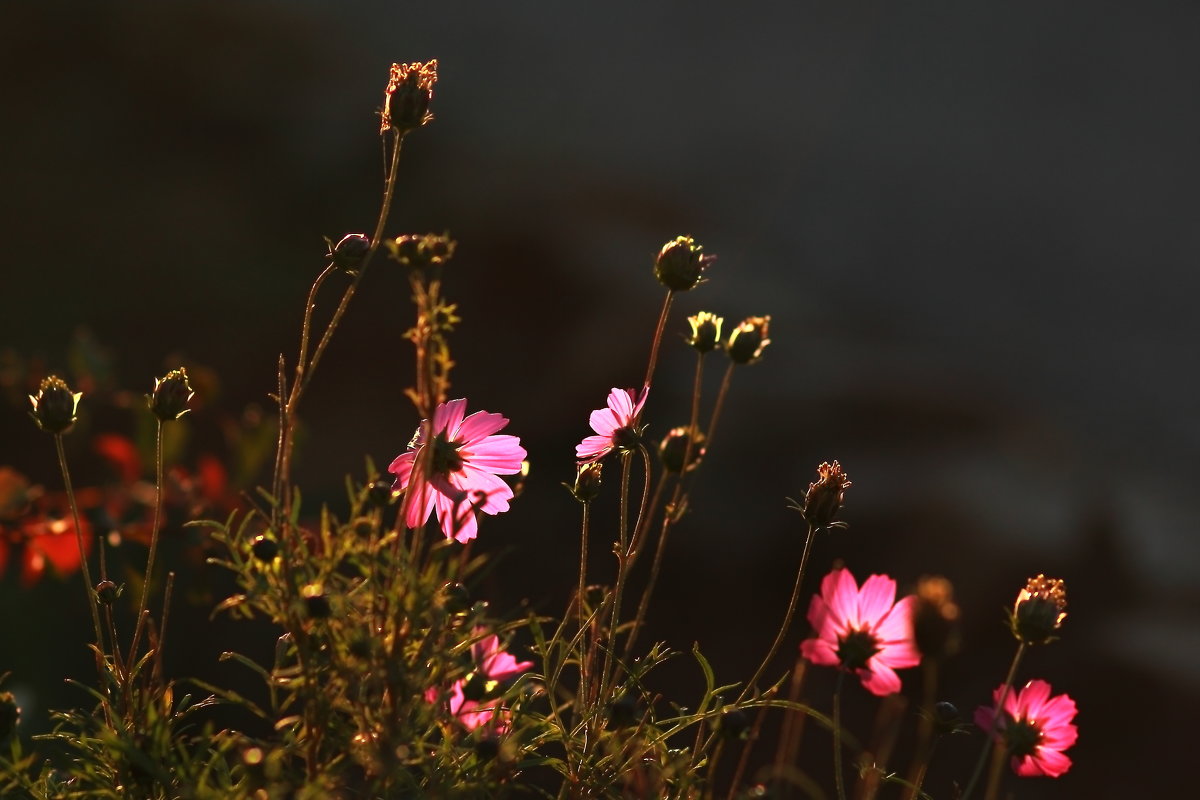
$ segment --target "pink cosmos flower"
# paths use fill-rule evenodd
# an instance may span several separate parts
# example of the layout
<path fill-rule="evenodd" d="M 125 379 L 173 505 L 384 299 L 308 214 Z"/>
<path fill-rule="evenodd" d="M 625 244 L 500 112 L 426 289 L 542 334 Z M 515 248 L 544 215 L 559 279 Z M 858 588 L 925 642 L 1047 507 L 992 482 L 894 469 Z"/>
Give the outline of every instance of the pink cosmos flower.
<path fill-rule="evenodd" d="M 477 667 L 470 675 L 455 682 L 450 688 L 447 699 L 449 711 L 469 730 L 474 730 L 490 723 L 496 733 L 502 733 L 508 729 L 508 712 L 500 706 L 497 699 L 485 700 L 484 695 L 494 693 L 500 683 L 524 673 L 534 665 L 531 661 L 519 662 L 511 655 L 500 649 L 498 636 L 491 635 L 481 639 L 471 646 L 472 658 Z M 441 692 L 435 687 L 431 687 L 426 693 L 426 702 L 437 703 Z M 468 693 L 477 699 L 468 699 Z"/>
<path fill-rule="evenodd" d="M 895 670 L 920 664 L 920 654 L 915 645 L 911 620 L 915 596 L 908 596 L 895 603 L 896 582 L 885 575 L 870 575 L 860 589 L 849 571 L 843 568 L 834 570 L 823 579 L 820 594 L 813 597 L 807 616 L 817 635 L 801 643 L 801 654 L 813 664 L 838 667 L 856 673 L 867 690 L 880 697 L 900 691 L 901 682 Z"/>
<path fill-rule="evenodd" d="M 429 454 L 421 456 L 427 446 L 424 420 L 405 452 L 396 458 L 387 470 L 395 476 L 394 491 L 407 489 L 405 525 L 412 528 L 421 527 L 435 510 L 445 536 L 465 543 L 477 536 L 476 510 L 492 515 L 508 510 L 513 491 L 498 475 L 519 473 L 526 454 L 517 436 L 495 434 L 510 422 L 500 414 L 479 411 L 464 417 L 467 400 L 457 399 L 438 405 L 434 412 L 431 430 L 433 439 Z M 413 474 L 413 467 L 419 457 L 428 471 L 428 479 L 422 469 Z"/>
<path fill-rule="evenodd" d="M 1031 680 L 1020 690 L 1012 690 L 1005 696 L 1003 712 L 997 720 L 995 707 L 980 706 L 975 713 L 976 724 L 1006 746 L 1011 758 L 1012 767 L 1018 776 L 1027 777 L 1042 775 L 1058 777 L 1068 771 L 1072 762 L 1062 751 L 1074 745 L 1077 739 L 1077 728 L 1072 722 L 1077 712 L 1075 701 L 1066 694 L 1050 697 L 1051 686 L 1043 680 Z M 993 702 L 998 705 L 1003 691 L 1003 685 L 994 691 Z"/>
<path fill-rule="evenodd" d="M 647 385 L 637 397 L 633 389 L 624 389 L 612 388 L 607 401 L 607 408 L 595 409 L 590 416 L 590 425 L 597 435 L 586 437 L 576 448 L 578 461 L 585 462 L 598 460 L 616 448 L 636 444 L 637 434 L 634 427 L 647 398 L 649 388 Z"/>

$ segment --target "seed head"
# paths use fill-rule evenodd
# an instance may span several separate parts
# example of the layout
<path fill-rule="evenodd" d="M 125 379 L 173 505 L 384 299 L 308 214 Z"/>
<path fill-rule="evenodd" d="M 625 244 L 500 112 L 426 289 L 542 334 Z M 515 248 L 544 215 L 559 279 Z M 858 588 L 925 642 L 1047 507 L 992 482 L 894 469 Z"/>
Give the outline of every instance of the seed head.
<path fill-rule="evenodd" d="M 43 431 L 55 435 L 61 434 L 70 428 L 76 420 L 77 409 L 82 393 L 72 393 L 65 381 L 54 375 L 50 375 L 41 382 L 37 395 L 29 395 L 32 406 L 31 416 Z"/>
<path fill-rule="evenodd" d="M 674 473 L 693 470 L 698 466 L 705 452 L 705 440 L 704 433 L 698 432 L 688 454 L 690 436 L 689 429 L 685 427 L 676 427 L 669 431 L 660 444 L 659 450 L 660 458 L 666 471 Z M 686 470 L 683 462 L 687 458 Z"/>
<path fill-rule="evenodd" d="M 655 261 L 654 270 L 657 280 L 672 291 L 687 291 L 698 285 L 705 270 L 717 257 L 702 254 L 702 248 L 690 237 L 680 236 L 663 246 Z"/>
<path fill-rule="evenodd" d="M 730 359 L 736 364 L 750 364 L 755 363 L 761 359 L 763 351 L 770 343 L 768 336 L 768 330 L 770 319 L 770 315 L 748 317 L 733 330 L 726 346 L 726 351 Z"/>
<path fill-rule="evenodd" d="M 846 527 L 846 523 L 836 521 L 836 516 L 843 504 L 845 489 L 853 485 L 836 460 L 832 464 L 824 462 L 817 467 L 818 479 L 810 484 L 806 493 L 801 510 L 802 515 L 807 523 L 815 529 L 834 527 Z"/>
<path fill-rule="evenodd" d="M 188 403 L 194 395 L 185 369 L 181 368 L 171 371 L 161 378 L 156 378 L 153 392 L 146 397 L 148 406 L 152 412 L 162 422 L 176 420 L 188 412 Z"/>
<path fill-rule="evenodd" d="M 1045 644 L 1057 638 L 1055 634 L 1061 626 L 1066 616 L 1065 609 L 1067 604 L 1064 581 L 1060 579 L 1048 579 L 1042 573 L 1028 580 L 1026 587 L 1019 592 L 1010 620 L 1010 626 L 1015 637 L 1024 644 Z"/>
<path fill-rule="evenodd" d="M 427 62 L 394 63 L 391 68 L 381 115 L 381 135 L 392 128 L 402 134 L 431 122 L 434 117 L 428 112 L 433 86 L 437 79 L 437 62 L 435 58 Z"/>
<path fill-rule="evenodd" d="M 697 314 L 688 318 L 691 329 L 691 334 L 687 340 L 688 344 L 702 354 L 707 353 L 720 346 L 721 328 L 724 322 L 723 318 L 709 312 L 702 311 Z"/>

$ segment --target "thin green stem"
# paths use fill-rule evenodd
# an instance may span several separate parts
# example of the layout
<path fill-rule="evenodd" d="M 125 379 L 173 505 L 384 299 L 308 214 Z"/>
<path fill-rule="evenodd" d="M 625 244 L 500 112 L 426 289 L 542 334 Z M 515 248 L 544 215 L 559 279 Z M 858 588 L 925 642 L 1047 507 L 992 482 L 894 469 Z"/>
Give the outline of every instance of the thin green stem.
<path fill-rule="evenodd" d="M 127 664 L 131 665 L 135 663 L 137 656 L 137 651 L 148 611 L 148 602 L 158 541 L 163 499 L 164 462 L 163 455 L 163 421 L 157 418 L 156 437 L 156 496 L 149 552 L 143 583 L 138 615 Z"/>
<path fill-rule="evenodd" d="M 835 782 L 838 800 L 846 800 L 843 771 L 841 708 L 841 696 L 844 680 L 844 672 L 839 669 L 833 699 L 833 729 Z"/>
<path fill-rule="evenodd" d="M 98 604 L 88 565 L 88 561 L 82 534 L 81 521 L 62 443 L 62 434 L 54 434 L 58 459 L 72 515 L 80 557 L 81 569 L 93 621 L 96 645 L 101 655 L 104 651 L 103 636 Z M 97 654 L 98 663 L 102 656 Z M 100 678 L 103 686 L 103 674 Z"/>
<path fill-rule="evenodd" d="M 1002 718 L 1005 701 L 1015 678 L 1016 672 L 1026 650 L 1027 645 L 1022 641 L 1015 654 L 996 704 L 991 729 L 985 732 L 986 736 L 984 745 L 969 782 L 960 799 L 968 800 L 981 776 L 994 742 L 993 735 Z"/>
<path fill-rule="evenodd" d="M 748 683 L 744 687 L 738 699 L 739 702 L 749 696 L 754 690 L 756 684 L 777 652 L 790 627 L 798 602 L 807 564 L 816 532 L 816 528 L 810 524 L 808 530 L 795 583 L 784 620 L 767 654 Z"/>
<path fill-rule="evenodd" d="M 658 320 L 652 345 L 650 357 L 644 383 L 648 387 L 651 383 L 656 367 L 661 341 L 674 295 L 673 290 L 668 290 Z"/>
<path fill-rule="evenodd" d="M 628 544 L 628 499 L 631 470 L 631 455 L 625 452 L 622 456 L 622 472 L 620 498 L 618 569 L 612 597 L 611 619 L 607 637 L 607 645 L 601 673 L 600 691 L 596 699 L 598 704 L 605 701 L 611 688 L 613 653 L 616 648 L 617 629 L 619 624 L 623 591 L 628 572 L 626 555 Z"/>

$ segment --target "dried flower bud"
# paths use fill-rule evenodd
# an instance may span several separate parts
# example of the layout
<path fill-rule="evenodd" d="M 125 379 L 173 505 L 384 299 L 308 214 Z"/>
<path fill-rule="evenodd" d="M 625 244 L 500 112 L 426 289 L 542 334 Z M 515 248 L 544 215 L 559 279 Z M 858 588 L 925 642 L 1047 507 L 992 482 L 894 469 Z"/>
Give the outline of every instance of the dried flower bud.
<path fill-rule="evenodd" d="M 119 598 L 122 590 L 116 584 L 109 580 L 104 580 L 97 584 L 95 588 L 95 592 L 98 599 L 103 605 L 110 606 Z"/>
<path fill-rule="evenodd" d="M 672 291 L 686 291 L 695 287 L 700 281 L 704 270 L 715 260 L 715 256 L 702 255 L 702 247 L 696 244 L 691 237 L 680 236 L 663 246 L 655 261 L 654 270 L 657 280 Z"/>
<path fill-rule="evenodd" d="M 188 412 L 188 403 L 194 394 L 190 386 L 185 368 L 170 371 L 165 377 L 156 379 L 152 394 L 146 397 L 148 407 L 159 420 L 164 422 L 177 419 Z"/>
<path fill-rule="evenodd" d="M 737 740 L 745 738 L 750 726 L 750 719 L 744 710 L 735 708 L 726 712 L 720 717 L 719 726 L 720 735 L 729 740 Z"/>
<path fill-rule="evenodd" d="M 581 503 L 587 504 L 596 499 L 600 491 L 602 480 L 602 466 L 600 461 L 577 464 L 577 474 L 574 485 L 568 487 L 575 499 Z"/>
<path fill-rule="evenodd" d="M 1065 609 L 1067 605 L 1064 580 L 1058 579 L 1048 579 L 1042 574 L 1028 580 L 1026 587 L 1020 591 L 1010 618 L 1011 629 L 1015 637 L 1024 644 L 1043 644 L 1053 641 L 1066 616 Z"/>
<path fill-rule="evenodd" d="M 674 473 L 685 472 L 684 462 L 687 458 L 686 472 L 696 468 L 705 454 L 705 438 L 703 433 L 698 432 L 695 440 L 688 453 L 689 443 L 691 439 L 688 427 L 677 427 L 669 431 L 660 444 L 659 455 L 665 470 Z"/>
<path fill-rule="evenodd" d="M 747 318 L 733 330 L 726 345 L 726 351 L 730 359 L 736 364 L 750 364 L 755 363 L 761 359 L 763 351 L 770 343 L 768 336 L 768 330 L 770 319 L 770 315 L 761 317 L 753 316 Z"/>
<path fill-rule="evenodd" d="M 0 742 L 4 741 L 15 729 L 20 716 L 20 710 L 12 693 L 3 691 L 0 695 Z"/>
<path fill-rule="evenodd" d="M 345 235 L 334 245 L 330 249 L 326 256 L 332 261 L 334 266 L 350 274 L 355 274 L 370 250 L 370 240 L 364 233 L 351 233 Z"/>
<path fill-rule="evenodd" d="M 251 550 L 255 558 L 265 563 L 273 561 L 278 555 L 280 549 L 276 540 L 265 535 L 258 535 L 252 541 L 251 546 Z"/>
<path fill-rule="evenodd" d="M 432 266 L 442 266 L 453 257 L 457 244 L 447 233 L 439 234 L 430 233 L 422 235 L 408 234 L 384 242 L 391 258 L 405 266 L 422 269 Z"/>
<path fill-rule="evenodd" d="M 392 128 L 402 134 L 412 129 L 426 124 L 434 118 L 428 111 L 432 95 L 432 88 L 437 79 L 437 59 L 426 62 L 396 63 L 391 66 L 381 118 L 381 135 Z"/>
<path fill-rule="evenodd" d="M 836 460 L 832 464 L 824 462 L 817 467 L 818 480 L 810 483 L 800 511 L 806 522 L 815 529 L 833 527 L 846 527 L 845 523 L 836 521 L 836 516 L 843 504 L 845 489 L 853 485 Z"/>
<path fill-rule="evenodd" d="M 707 353 L 720 346 L 721 328 L 724 322 L 723 318 L 709 312 L 702 311 L 688 318 L 691 329 L 691 334 L 686 340 L 688 344 L 702 354 Z"/>
<path fill-rule="evenodd" d="M 56 435 L 67 431 L 75 423 L 78 404 L 83 393 L 72 393 L 66 383 L 59 377 L 52 375 L 47 377 L 41 382 L 38 394 L 29 396 L 32 406 L 31 415 L 39 427 L 45 432 Z"/>
<path fill-rule="evenodd" d="M 918 581 L 916 591 L 917 602 L 912 608 L 912 620 L 915 644 L 925 658 L 943 658 L 957 652 L 959 641 L 959 609 L 953 598 L 953 587 L 949 580 L 941 576 L 923 576 Z"/>

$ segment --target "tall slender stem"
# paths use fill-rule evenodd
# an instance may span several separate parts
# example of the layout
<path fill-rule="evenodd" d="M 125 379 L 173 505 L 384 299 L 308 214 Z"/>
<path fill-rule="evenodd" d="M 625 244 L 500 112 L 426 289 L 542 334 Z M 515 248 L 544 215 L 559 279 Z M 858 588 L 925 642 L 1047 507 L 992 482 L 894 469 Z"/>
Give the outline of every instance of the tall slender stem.
<path fill-rule="evenodd" d="M 617 555 L 618 561 L 618 569 L 612 597 L 611 619 L 607 639 L 607 646 L 601 672 L 600 692 L 597 697 L 597 703 L 603 702 L 611 688 L 610 684 L 612 676 L 610 674 L 616 642 L 617 628 L 619 624 L 623 590 L 627 576 L 628 497 L 631 469 L 631 455 L 626 453 L 622 455 L 622 472 L 620 498 L 619 542 Z"/>
<path fill-rule="evenodd" d="M 583 502 L 582 507 L 581 540 L 581 552 L 577 600 L 578 622 L 580 630 L 584 627 L 587 616 L 585 610 L 586 584 L 586 570 L 588 555 L 588 540 L 590 517 L 590 502 Z M 588 683 L 587 666 L 588 659 L 581 653 L 580 660 L 580 681 L 576 699 L 577 711 L 580 718 L 583 716 Z M 551 697 L 551 706 L 555 703 L 555 698 Z"/>
<path fill-rule="evenodd" d="M 156 496 L 149 552 L 143 583 L 138 615 L 128 660 L 129 665 L 135 663 L 137 656 L 137 650 L 147 614 L 149 593 L 151 584 L 157 547 L 163 502 L 164 461 L 163 456 L 163 421 L 156 418 Z"/>
<path fill-rule="evenodd" d="M 1015 677 L 1016 672 L 1025 652 L 1027 645 L 1022 641 L 1016 651 L 995 707 L 991 729 L 987 731 L 984 745 L 976 764 L 970 780 L 962 794 L 961 800 L 968 800 L 980 778 L 994 742 L 993 736 L 1004 713 L 1004 704 Z"/>
<path fill-rule="evenodd" d="M 798 601 L 804 576 L 812 545 L 815 538 L 816 528 L 810 524 L 808 531 L 796 580 L 783 623 L 772 644 L 767 654 L 750 680 L 743 689 L 739 698 L 739 702 L 749 696 L 754 690 L 755 685 L 762 675 L 777 652 L 790 627 Z"/>
<path fill-rule="evenodd" d="M 732 360 L 725 371 L 708 428 L 705 432 L 706 438 L 706 447 L 711 449 L 718 421 L 722 412 L 724 403 L 731 381 L 734 368 L 736 365 Z"/>
<path fill-rule="evenodd" d="M 655 370 L 662 337 L 674 294 L 673 290 L 668 290 L 661 310 L 652 344 L 650 357 L 644 382 L 644 386 L 650 386 Z"/>
<path fill-rule="evenodd" d="M 68 469 L 62 442 L 62 434 L 54 434 L 58 459 L 71 511 L 80 557 L 81 571 L 85 584 L 85 589 L 92 615 L 96 645 L 99 652 L 97 656 L 98 662 L 104 650 L 103 635 L 95 589 L 91 579 L 87 556 L 83 539 L 80 516 Z"/>
<path fill-rule="evenodd" d="M 843 771 L 841 708 L 841 694 L 843 686 L 845 673 L 839 669 L 833 699 L 833 729 L 835 782 L 838 800 L 846 800 Z"/>

